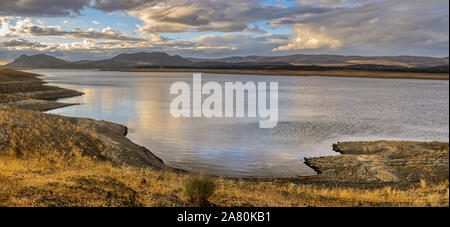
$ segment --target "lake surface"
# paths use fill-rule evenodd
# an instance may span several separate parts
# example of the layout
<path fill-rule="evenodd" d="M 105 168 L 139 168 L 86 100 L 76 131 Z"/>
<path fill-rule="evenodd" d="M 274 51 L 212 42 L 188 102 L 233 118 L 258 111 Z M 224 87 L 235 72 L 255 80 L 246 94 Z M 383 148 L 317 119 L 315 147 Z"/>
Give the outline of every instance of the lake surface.
<path fill-rule="evenodd" d="M 83 104 L 50 111 L 49 113 L 111 121 L 128 126 L 129 130 L 128 137 L 136 143 L 146 147 L 171 166 L 191 171 L 202 171 L 212 174 L 235 177 L 280 177 L 314 175 L 314 171 L 303 164 L 304 158 L 337 154 L 332 151 L 332 144 L 340 141 L 385 140 L 449 141 L 449 81 L 313 77 L 264 76 L 203 74 L 203 81 L 215 81 L 219 82 L 232 81 L 279 82 L 279 125 L 273 129 L 259 129 L 259 119 L 252 118 L 210 119 L 202 118 L 198 119 L 184 118 L 176 119 L 171 116 L 169 106 L 174 96 L 169 93 L 170 85 L 176 81 L 185 81 L 191 84 L 192 73 L 150 73 L 61 70 L 32 70 L 42 75 L 43 79 L 54 85 L 84 92 L 86 95 L 60 100 L 64 102 Z"/>

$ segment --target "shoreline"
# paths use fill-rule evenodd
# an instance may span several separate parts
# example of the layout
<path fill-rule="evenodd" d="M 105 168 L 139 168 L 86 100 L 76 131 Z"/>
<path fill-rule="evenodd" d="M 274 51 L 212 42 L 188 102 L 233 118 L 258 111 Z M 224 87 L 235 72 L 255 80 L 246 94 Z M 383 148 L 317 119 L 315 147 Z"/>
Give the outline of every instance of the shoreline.
<path fill-rule="evenodd" d="M 23 81 L 36 83 L 52 89 L 47 90 L 15 92 L 11 94 L 20 96 L 23 98 L 16 101 L 8 102 L 6 106 L 8 107 L 41 112 L 45 115 L 53 115 L 62 118 L 70 119 L 78 125 L 84 128 L 92 128 L 100 127 L 107 128 L 99 131 L 111 130 L 107 133 L 106 140 L 113 138 L 125 141 L 124 143 L 129 142 L 128 146 L 141 148 L 143 152 L 148 154 L 151 158 L 152 162 L 156 160 L 157 169 L 170 169 L 182 173 L 189 173 L 188 171 L 174 168 L 165 165 L 161 159 L 153 154 L 146 148 L 140 145 L 136 144 L 126 137 L 128 130 L 127 126 L 111 122 L 100 120 L 100 121 L 78 117 L 67 117 L 58 115 L 43 113 L 47 111 L 62 108 L 74 105 L 80 105 L 77 103 L 65 103 L 57 101 L 58 99 L 80 96 L 84 93 L 68 89 L 51 86 L 46 86 L 47 82 L 38 78 L 43 75 L 25 72 L 30 77 Z M 343 149 L 336 148 L 343 145 L 339 143 L 333 145 L 333 149 L 341 155 L 337 156 L 328 156 L 313 158 L 305 158 L 304 163 L 309 167 L 315 171 L 317 175 L 308 176 L 288 177 L 222 177 L 227 179 L 257 181 L 289 181 L 307 183 L 313 182 L 316 183 L 327 183 L 341 177 L 336 173 L 327 176 L 322 173 L 330 169 L 330 167 L 321 163 L 322 160 L 331 161 L 342 164 L 346 162 L 345 158 L 348 157 L 342 151 Z M 372 146 L 378 147 L 383 143 L 404 143 L 403 146 L 418 143 L 427 144 L 431 144 L 435 142 L 389 141 L 373 141 L 369 142 L 349 142 L 343 144 L 372 143 Z M 122 159 L 116 163 L 144 167 L 148 164 L 138 164 Z M 347 170 L 347 175 L 358 174 L 358 170 Z M 372 184 L 370 182 L 359 179 L 357 184 L 362 182 Z M 361 149 L 367 149 L 368 144 L 363 144 Z M 5 104 L 0 103 L 0 109 L 5 107 Z M 338 166 L 334 165 L 331 169 L 338 169 Z M 448 150 L 448 143 L 441 143 L 447 145 Z M 356 155 L 353 157 L 362 158 Z M 6 69 L 6 71 L 13 71 Z M 20 73 L 22 71 L 15 71 Z"/>
<path fill-rule="evenodd" d="M 52 86 L 48 86 L 46 82 L 38 78 L 41 75 L 19 71 L 5 70 L 0 70 L 0 77 L 2 72 L 6 74 L 6 78 L 0 78 L 0 85 L 20 85 L 19 92 L 6 92 L 2 94 L 7 96 L 6 103 L 0 99 L 0 110 L 7 111 L 11 109 L 10 111 L 35 111 L 39 112 L 42 118 L 58 118 L 50 120 L 55 122 L 67 121 L 79 128 L 83 129 L 84 133 L 93 135 L 106 144 L 110 148 L 109 154 L 105 155 L 112 162 L 120 165 L 124 164 L 139 167 L 145 167 L 159 169 L 171 169 L 177 171 L 184 171 L 166 166 L 162 160 L 144 147 L 134 143 L 126 137 L 128 130 L 126 126 L 110 122 L 78 117 L 67 117 L 59 115 L 43 113 L 47 111 L 80 104 L 74 103 L 65 103 L 57 101 L 58 99 L 74 97 L 83 95 L 83 93 L 73 90 Z M 12 73 L 12 77 L 7 75 Z M 19 78 L 14 78 L 14 76 L 19 76 Z"/>
<path fill-rule="evenodd" d="M 104 207 L 117 206 L 121 207 L 190 206 L 184 194 L 186 183 L 194 174 L 167 166 L 147 149 L 134 143 L 126 137 L 128 127 L 110 122 L 42 113 L 43 109 L 63 107 L 64 103 L 53 101 L 57 96 L 81 94 L 70 90 L 45 85 L 35 74 L 0 69 L 0 183 L 4 187 L 0 191 L 0 206 L 31 206 L 82 207 L 89 206 Z M 209 201 L 212 205 L 220 207 L 261 207 L 272 206 L 283 207 L 290 206 L 295 207 L 342 206 L 346 207 L 403 206 L 448 206 L 448 143 L 404 142 L 378 141 L 376 142 L 358 142 L 335 144 L 335 150 L 343 154 L 339 156 L 305 159 L 306 163 L 317 171 L 318 175 L 305 177 L 267 178 L 228 178 L 217 176 L 211 178 L 217 186 L 217 191 Z M 401 155 L 405 148 L 415 148 L 407 156 Z M 413 163 L 405 168 L 398 168 L 398 163 Z M 431 168 L 436 163 L 440 164 L 440 168 Z M 408 178 L 412 170 L 412 179 Z"/>
<path fill-rule="evenodd" d="M 449 73 L 427 73 L 405 72 L 372 71 L 366 70 L 291 70 L 253 70 L 219 69 L 203 69 L 181 68 L 35 68 L 33 69 L 29 68 L 17 69 L 20 70 L 37 70 L 41 69 L 43 70 L 47 69 L 58 70 L 89 70 L 106 71 L 129 72 L 166 72 L 170 73 L 185 72 L 191 73 L 198 72 L 213 74 L 222 74 L 245 75 L 276 76 L 303 76 L 308 77 L 312 76 L 335 77 L 362 78 L 394 79 L 415 79 L 438 80 L 449 80 Z"/>

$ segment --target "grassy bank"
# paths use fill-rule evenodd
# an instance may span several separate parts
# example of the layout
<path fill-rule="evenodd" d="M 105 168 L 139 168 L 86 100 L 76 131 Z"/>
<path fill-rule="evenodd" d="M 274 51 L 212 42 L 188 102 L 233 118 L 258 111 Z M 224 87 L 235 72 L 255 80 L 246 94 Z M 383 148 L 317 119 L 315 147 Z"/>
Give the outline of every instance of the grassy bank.
<path fill-rule="evenodd" d="M 34 75 L 11 70 L 0 70 L 0 206 L 192 206 L 184 191 L 187 183 L 191 178 L 191 174 L 169 168 L 147 150 L 126 139 L 126 127 L 107 122 L 45 114 L 37 110 L 52 108 L 55 97 L 80 94 L 73 91 L 47 86 Z M 449 206 L 449 187 L 448 178 L 433 182 L 425 180 L 407 182 L 403 184 L 393 182 L 371 183 L 339 182 L 319 176 L 287 179 L 229 179 L 218 177 L 210 178 L 216 189 L 208 201 L 211 206 L 365 206 Z M 28 102 L 28 105 L 17 105 L 18 102 Z M 448 149 L 445 157 L 448 163 Z"/>
<path fill-rule="evenodd" d="M 0 147 L 0 206 L 189 206 L 188 198 L 184 195 L 185 186 L 190 174 L 173 171 L 169 169 L 146 168 L 135 167 L 125 164 L 116 164 L 108 158 L 108 146 L 94 134 L 90 134 L 67 118 L 55 116 L 48 116 L 36 111 L 11 109 L 0 111 L 0 139 L 3 143 Z M 357 187 L 353 184 L 347 185 L 322 179 L 318 177 L 291 179 L 226 179 L 220 178 L 213 178 L 217 190 L 208 201 L 216 206 L 448 206 L 448 181 L 432 183 L 417 182 L 400 187 L 396 184 L 381 186 L 374 184 L 363 184 Z"/>
<path fill-rule="evenodd" d="M 189 175 L 166 171 L 161 171 L 123 166 L 119 167 L 107 162 L 94 161 L 87 158 L 77 158 L 68 163 L 64 158 L 54 157 L 40 157 L 23 159 L 15 157 L 9 157 L 1 156 L 0 161 L 0 206 L 190 206 L 183 190 Z M 213 205 L 226 207 L 233 206 L 317 206 L 449 206 L 449 187 L 448 180 L 439 184 L 429 185 L 425 182 L 415 184 L 405 189 L 397 189 L 389 186 L 376 189 L 364 189 L 341 187 L 329 187 L 288 182 L 281 183 L 275 180 L 262 182 L 254 182 L 235 179 L 212 178 L 216 186 L 216 191 L 209 200 Z"/>

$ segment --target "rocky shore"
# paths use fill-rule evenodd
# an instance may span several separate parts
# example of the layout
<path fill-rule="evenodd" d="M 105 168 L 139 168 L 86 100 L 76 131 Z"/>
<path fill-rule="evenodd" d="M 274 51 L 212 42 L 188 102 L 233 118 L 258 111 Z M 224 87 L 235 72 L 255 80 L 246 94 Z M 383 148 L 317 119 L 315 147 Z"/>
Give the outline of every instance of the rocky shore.
<path fill-rule="evenodd" d="M 37 75 L 13 70 L 0 69 L 0 206 L 187 206 L 183 192 L 184 182 L 190 177 L 185 172 L 173 169 L 167 166 L 147 149 L 134 143 L 126 138 L 127 130 L 125 126 L 103 121 L 81 118 L 77 118 L 41 113 L 44 111 L 71 105 L 55 101 L 59 98 L 83 95 L 79 92 L 46 85 Z M 229 179 L 218 177 L 213 178 L 219 189 L 209 201 L 218 206 L 407 206 L 448 206 L 449 150 L 448 143 L 378 141 L 367 142 L 337 143 L 333 149 L 342 155 L 337 156 L 305 159 L 306 164 L 318 172 L 317 176 L 277 179 Z"/>
<path fill-rule="evenodd" d="M 39 130 L 34 134 L 23 135 L 24 147 L 41 146 L 32 142 L 34 141 L 63 144 L 65 137 L 55 136 L 50 137 L 42 132 L 42 124 L 53 126 L 51 134 L 71 136 L 74 132 L 67 129 L 76 128 L 85 136 L 96 138 L 91 144 L 101 144 L 102 149 L 97 149 L 91 146 L 85 146 L 92 142 L 80 141 L 89 139 L 81 137 L 76 140 L 77 148 L 92 156 L 100 157 L 119 165 L 160 169 L 169 168 L 157 157 L 144 147 L 135 144 L 126 138 L 127 127 L 110 122 L 81 118 L 66 117 L 40 113 L 44 111 L 74 105 L 55 101 L 56 99 L 84 95 L 80 92 L 47 85 L 37 75 L 14 70 L 2 69 L 0 73 L 0 113 L 7 118 L 0 126 L 0 138 L 4 139 L 2 147 L 7 147 L 13 140 L 7 141 L 8 136 L 7 132 L 13 131 L 20 132 L 28 132 L 32 129 Z M 374 142 L 349 142 L 334 144 L 333 149 L 342 155 L 337 156 L 314 158 L 306 158 L 304 162 L 318 173 L 313 182 L 366 183 L 372 185 L 379 183 L 412 183 L 423 179 L 432 182 L 438 182 L 449 178 L 449 143 L 432 142 L 376 141 Z M 307 176 L 303 182 L 311 182 Z M 32 141 L 24 138 L 32 136 Z M 18 128 L 17 124 L 23 126 Z"/>
<path fill-rule="evenodd" d="M 316 171 L 322 179 L 343 182 L 353 182 L 373 184 L 393 183 L 400 184 L 411 184 L 424 180 L 428 182 L 440 182 L 449 179 L 449 144 L 440 142 L 418 142 L 396 141 L 375 141 L 371 142 L 347 142 L 335 144 L 333 147 L 334 151 L 338 152 L 342 155 L 335 156 L 305 159 L 305 163 Z"/>
<path fill-rule="evenodd" d="M 55 101 L 56 99 L 83 95 L 79 92 L 47 85 L 37 75 L 13 70 L 0 70 L 0 114 L 3 118 L 0 122 L 0 139 L 2 143 L 0 149 L 0 155 L 7 150 L 16 153 L 20 153 L 26 149 L 39 152 L 50 148 L 62 151 L 73 149 L 78 149 L 89 155 L 110 161 L 118 165 L 126 165 L 158 169 L 167 168 L 161 160 L 144 147 L 135 144 L 125 137 L 128 129 L 124 126 L 104 121 L 98 121 L 90 119 L 58 116 L 39 112 L 74 105 Z M 68 137 L 74 141 L 67 141 Z"/>

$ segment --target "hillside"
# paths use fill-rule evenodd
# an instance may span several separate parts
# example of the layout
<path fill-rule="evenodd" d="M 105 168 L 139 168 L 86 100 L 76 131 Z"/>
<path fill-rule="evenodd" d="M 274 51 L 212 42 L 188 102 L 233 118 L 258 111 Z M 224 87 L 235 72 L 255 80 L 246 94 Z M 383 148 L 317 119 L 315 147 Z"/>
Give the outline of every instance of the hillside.
<path fill-rule="evenodd" d="M 314 66 L 320 68 L 321 70 L 341 68 L 338 69 L 356 69 L 385 71 L 409 71 L 417 69 L 424 72 L 448 72 L 448 67 L 449 61 L 448 57 L 444 58 L 421 57 L 411 56 L 386 56 L 374 57 L 352 56 L 328 55 L 305 55 L 301 54 L 293 55 L 269 57 L 263 56 L 234 57 L 215 59 L 207 59 L 185 58 L 178 55 L 172 56 L 162 52 L 156 52 L 148 53 L 144 52 L 134 53 L 120 54 L 112 58 L 96 61 L 85 60 L 76 62 L 69 62 L 50 56 L 43 54 L 29 56 L 23 55 L 3 67 L 10 68 L 153 68 L 157 67 L 180 68 L 201 68 L 246 69 L 273 69 L 306 70 L 304 67 Z"/>
<path fill-rule="evenodd" d="M 141 53 L 125 54 L 121 54 L 113 58 L 84 64 L 83 63 L 80 65 L 87 65 L 90 67 L 120 67 L 124 68 L 133 67 L 160 66 L 175 66 L 179 67 L 186 66 L 191 66 L 192 62 L 177 55 L 171 56 L 165 53 L 159 52 L 155 52 L 151 53 L 139 52 Z"/>
<path fill-rule="evenodd" d="M 177 55 L 171 56 L 165 53 L 157 52 L 149 53 L 139 52 L 141 53 L 125 54 L 121 54 L 112 58 L 98 61 L 87 61 L 69 62 L 50 56 L 43 54 L 29 56 L 23 55 L 16 59 L 11 63 L 4 66 L 6 68 L 122 68 L 145 67 L 152 67 L 156 66 L 161 67 L 183 67 L 192 65 L 192 62 Z"/>
<path fill-rule="evenodd" d="M 13 61 L 13 62 L 6 65 L 3 67 L 14 68 L 35 68 L 56 67 L 64 67 L 70 64 L 70 63 L 52 56 L 50 56 L 43 54 L 40 54 L 31 56 L 23 55 L 22 55 L 18 58 Z"/>
<path fill-rule="evenodd" d="M 214 62 L 229 63 L 252 62 L 282 62 L 299 66 L 306 65 L 329 66 L 345 66 L 362 64 L 363 65 L 376 65 L 395 66 L 417 68 L 422 68 L 440 66 L 449 64 L 449 60 L 448 57 L 444 58 L 421 57 L 413 56 L 379 56 L 375 57 L 353 56 L 329 55 L 310 55 L 296 54 L 298 55 L 278 56 L 273 57 L 259 56 L 235 57 L 212 59 L 202 59 L 190 58 L 188 59 L 194 62 L 201 62 L 205 61 Z"/>

